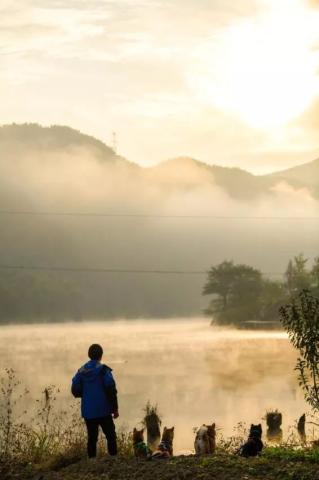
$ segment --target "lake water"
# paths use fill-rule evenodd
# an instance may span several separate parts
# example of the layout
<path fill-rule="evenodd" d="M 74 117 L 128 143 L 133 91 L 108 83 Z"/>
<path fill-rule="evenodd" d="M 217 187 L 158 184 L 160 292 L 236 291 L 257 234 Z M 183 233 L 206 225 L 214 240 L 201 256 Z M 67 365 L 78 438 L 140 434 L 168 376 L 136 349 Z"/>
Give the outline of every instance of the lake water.
<path fill-rule="evenodd" d="M 190 451 L 193 447 L 193 428 L 202 424 L 215 421 L 223 436 L 230 436 L 238 422 L 259 423 L 267 410 L 277 408 L 283 412 L 283 428 L 285 435 L 299 416 L 307 410 L 294 370 L 296 355 L 284 332 L 241 331 L 211 327 L 206 319 L 176 320 L 101 321 L 78 323 L 0 326 L 0 367 L 13 367 L 25 386 L 30 389 L 30 401 L 38 397 L 46 385 L 54 384 L 60 388 L 60 402 L 66 405 L 72 401 L 70 393 L 70 380 L 75 371 L 86 361 L 87 347 L 92 343 L 101 343 L 105 353 L 103 361 L 111 366 L 118 385 L 120 408 L 119 424 L 125 424 L 129 429 L 138 426 L 143 414 L 142 410 L 148 400 L 157 403 L 165 426 L 175 425 L 175 451 Z"/>

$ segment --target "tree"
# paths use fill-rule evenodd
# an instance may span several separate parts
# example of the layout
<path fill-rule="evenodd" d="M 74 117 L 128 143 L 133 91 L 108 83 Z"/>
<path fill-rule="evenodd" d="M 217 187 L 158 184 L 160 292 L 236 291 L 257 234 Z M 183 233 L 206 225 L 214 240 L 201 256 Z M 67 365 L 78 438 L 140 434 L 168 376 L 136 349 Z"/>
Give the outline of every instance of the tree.
<path fill-rule="evenodd" d="M 241 264 L 236 265 L 231 261 L 225 261 L 209 270 L 207 282 L 204 287 L 203 291 L 203 295 L 212 295 L 214 296 L 206 313 L 211 314 L 221 323 L 238 323 L 242 321 L 258 318 L 260 307 L 260 296 L 263 284 L 261 272 L 247 265 Z"/>
<path fill-rule="evenodd" d="M 212 267 L 208 274 L 208 280 L 203 290 L 203 295 L 217 294 L 218 298 L 213 301 L 214 309 L 216 311 L 226 310 L 228 305 L 229 299 L 233 288 L 234 276 L 234 263 L 231 261 L 225 261 L 216 267 Z"/>
<path fill-rule="evenodd" d="M 315 294 L 318 295 L 319 295 L 319 257 L 316 257 L 314 261 L 314 264 L 311 271 L 311 278 L 312 288 Z"/>
<path fill-rule="evenodd" d="M 289 261 L 285 275 L 286 281 L 286 287 L 289 295 L 292 297 L 304 289 L 309 289 L 311 284 L 311 278 L 310 274 L 307 270 L 306 265 L 308 261 L 302 253 L 301 253 Z"/>
<path fill-rule="evenodd" d="M 261 294 L 261 301 L 260 320 L 264 320 L 277 321 L 278 317 L 279 308 L 288 300 L 288 297 L 284 287 L 283 283 L 279 281 L 275 281 L 268 279 L 263 279 L 263 286 Z"/>
<path fill-rule="evenodd" d="M 296 369 L 299 373 L 299 384 L 303 389 L 306 401 L 311 405 L 313 409 L 319 410 L 319 299 L 315 297 L 307 290 L 304 290 L 288 304 L 280 308 L 280 314 L 282 323 L 288 333 L 291 343 L 299 352 L 299 357 L 296 364 Z"/>

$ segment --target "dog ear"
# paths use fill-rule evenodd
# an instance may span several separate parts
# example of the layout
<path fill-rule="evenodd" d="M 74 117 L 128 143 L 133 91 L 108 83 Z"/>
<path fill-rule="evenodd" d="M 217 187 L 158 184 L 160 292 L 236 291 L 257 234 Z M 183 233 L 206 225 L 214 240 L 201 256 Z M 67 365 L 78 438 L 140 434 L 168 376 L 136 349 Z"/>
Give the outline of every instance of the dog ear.
<path fill-rule="evenodd" d="M 212 425 L 213 430 L 214 429 L 215 429 L 216 426 L 214 422 Z"/>
<path fill-rule="evenodd" d="M 134 426 L 133 433 L 136 433 L 137 431 L 137 430 Z"/>
<path fill-rule="evenodd" d="M 167 431 L 167 427 L 165 425 L 163 432 L 166 432 Z"/>
<path fill-rule="evenodd" d="M 257 424 L 259 425 L 257 426 L 261 428 L 263 426 L 261 424 Z"/>

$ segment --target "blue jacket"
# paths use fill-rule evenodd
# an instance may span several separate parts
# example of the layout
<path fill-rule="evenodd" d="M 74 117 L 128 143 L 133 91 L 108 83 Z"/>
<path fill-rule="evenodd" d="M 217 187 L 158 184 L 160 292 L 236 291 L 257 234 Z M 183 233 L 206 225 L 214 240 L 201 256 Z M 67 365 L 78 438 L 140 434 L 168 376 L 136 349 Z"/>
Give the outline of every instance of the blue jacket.
<path fill-rule="evenodd" d="M 88 419 L 103 417 L 112 414 L 114 409 L 111 404 L 110 398 L 108 398 L 106 390 L 109 386 L 115 388 L 115 382 L 113 378 L 111 369 L 94 360 L 91 360 L 80 368 L 72 380 L 72 386 L 76 388 L 78 387 L 82 390 L 81 405 L 81 413 L 83 418 Z M 103 374 L 100 370 L 104 368 L 105 372 Z"/>

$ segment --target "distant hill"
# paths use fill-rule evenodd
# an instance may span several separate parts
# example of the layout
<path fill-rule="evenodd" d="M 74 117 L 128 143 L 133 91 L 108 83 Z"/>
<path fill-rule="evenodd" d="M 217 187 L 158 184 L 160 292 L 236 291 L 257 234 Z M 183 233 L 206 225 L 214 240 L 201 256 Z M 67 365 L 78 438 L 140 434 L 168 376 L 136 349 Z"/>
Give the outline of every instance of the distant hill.
<path fill-rule="evenodd" d="M 270 195 L 274 186 L 280 182 L 285 182 L 295 188 L 308 188 L 315 197 L 319 196 L 319 159 L 299 166 L 271 174 L 258 176 L 239 168 L 232 168 L 215 165 L 210 165 L 190 157 L 179 157 L 165 161 L 153 167 L 143 168 L 119 156 L 108 146 L 98 139 L 66 126 L 59 126 L 43 127 L 37 124 L 27 123 L 0 126 L 0 156 L 14 159 L 38 152 L 45 158 L 46 153 L 51 154 L 70 151 L 79 148 L 85 148 L 97 161 L 120 165 L 130 166 L 137 175 L 145 174 L 150 182 L 155 182 L 163 188 L 170 190 L 184 191 L 210 185 L 223 189 L 231 198 L 249 201 L 261 195 Z"/>
<path fill-rule="evenodd" d="M 280 172 L 267 175 L 256 175 L 239 168 L 224 167 L 216 165 L 210 165 L 189 157 L 179 157 L 161 163 L 149 169 L 150 174 L 165 186 L 183 189 L 195 189 L 207 185 L 216 186 L 225 191 L 230 197 L 238 200 L 249 201 L 260 196 L 268 195 L 272 195 L 274 187 L 280 182 L 284 182 L 297 189 L 306 188 L 315 196 L 319 196 L 319 160 L 302 165 Z"/>
<path fill-rule="evenodd" d="M 245 200 L 250 200 L 262 194 L 270 193 L 270 189 L 275 182 L 270 178 L 256 176 L 240 168 L 232 168 L 215 165 L 209 165 L 189 157 L 181 157 L 169 160 L 149 169 L 152 174 L 164 184 L 169 185 L 173 183 L 176 187 L 183 187 L 184 189 L 199 188 L 206 185 L 216 186 L 226 191 L 229 196 L 236 199 Z"/>
<path fill-rule="evenodd" d="M 269 178 L 275 179 L 276 181 L 283 180 L 289 183 L 293 183 L 302 187 L 306 187 L 317 197 L 319 197 L 319 159 L 291 168 L 278 172 L 269 175 Z"/>
<path fill-rule="evenodd" d="M 45 127 L 32 123 L 18 124 L 5 125 L 0 127 L 0 155 L 11 154 L 17 154 L 24 155 L 36 151 L 44 153 L 49 153 L 68 150 L 74 148 L 83 147 L 87 149 L 100 161 L 115 162 L 127 162 L 121 157 L 116 155 L 114 150 L 101 141 L 91 136 L 84 134 L 79 131 L 66 126 L 53 125 L 49 127 Z"/>

